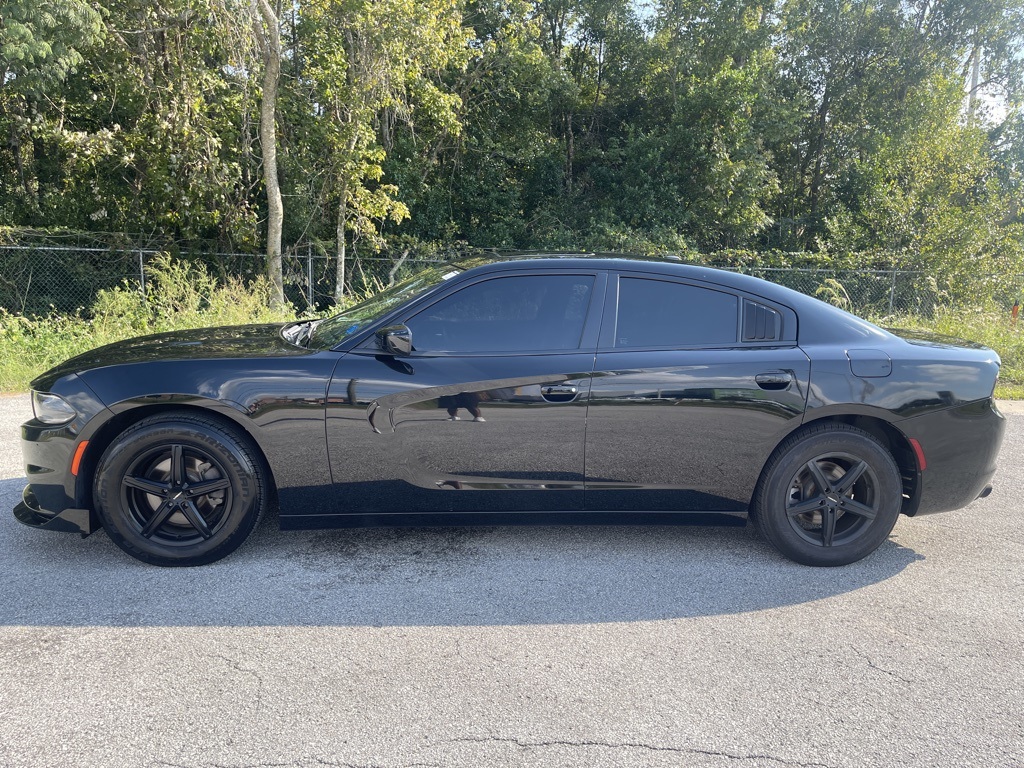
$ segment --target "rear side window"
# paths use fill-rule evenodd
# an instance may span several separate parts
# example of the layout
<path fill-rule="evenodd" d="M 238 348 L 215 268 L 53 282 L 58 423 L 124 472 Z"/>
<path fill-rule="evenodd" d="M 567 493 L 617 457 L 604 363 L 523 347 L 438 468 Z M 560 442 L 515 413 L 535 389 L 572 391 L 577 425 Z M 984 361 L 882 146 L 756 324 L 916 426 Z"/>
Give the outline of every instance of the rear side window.
<path fill-rule="evenodd" d="M 622 277 L 619 282 L 619 293 L 615 348 L 659 347 L 664 346 L 715 346 L 736 343 L 738 331 L 738 298 L 728 293 L 684 284 L 651 279 Z"/>
<path fill-rule="evenodd" d="M 578 348 L 592 294 L 595 277 L 591 275 L 532 275 L 495 278 L 471 285 L 439 301 L 406 322 L 413 335 L 413 346 L 419 352 L 492 353 L 569 350 Z"/>

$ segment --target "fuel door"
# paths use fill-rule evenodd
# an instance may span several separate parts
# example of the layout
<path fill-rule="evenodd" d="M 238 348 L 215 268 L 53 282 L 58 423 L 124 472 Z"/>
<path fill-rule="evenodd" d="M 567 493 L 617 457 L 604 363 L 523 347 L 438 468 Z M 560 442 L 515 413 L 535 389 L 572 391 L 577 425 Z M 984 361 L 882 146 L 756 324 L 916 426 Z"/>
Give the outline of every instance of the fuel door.
<path fill-rule="evenodd" d="M 852 373 L 856 376 L 863 378 L 879 378 L 889 376 L 892 372 L 892 361 L 884 351 L 875 349 L 847 349 L 846 354 L 849 361 Z"/>

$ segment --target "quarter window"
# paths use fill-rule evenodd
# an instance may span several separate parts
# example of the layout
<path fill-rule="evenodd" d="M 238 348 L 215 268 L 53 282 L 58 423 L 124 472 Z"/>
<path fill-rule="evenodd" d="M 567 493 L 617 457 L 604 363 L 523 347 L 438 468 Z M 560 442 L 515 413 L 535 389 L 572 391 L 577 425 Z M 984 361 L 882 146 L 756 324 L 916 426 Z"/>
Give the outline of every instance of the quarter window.
<path fill-rule="evenodd" d="M 406 322 L 412 333 L 414 347 L 418 352 L 493 353 L 568 350 L 578 348 L 593 290 L 594 277 L 589 275 L 534 275 L 496 278 L 471 285 L 439 301 Z"/>
<path fill-rule="evenodd" d="M 619 294 L 615 344 L 616 348 L 710 346 L 736 343 L 738 328 L 738 300 L 736 296 L 719 291 L 678 283 L 649 279 L 624 277 L 619 280 Z"/>

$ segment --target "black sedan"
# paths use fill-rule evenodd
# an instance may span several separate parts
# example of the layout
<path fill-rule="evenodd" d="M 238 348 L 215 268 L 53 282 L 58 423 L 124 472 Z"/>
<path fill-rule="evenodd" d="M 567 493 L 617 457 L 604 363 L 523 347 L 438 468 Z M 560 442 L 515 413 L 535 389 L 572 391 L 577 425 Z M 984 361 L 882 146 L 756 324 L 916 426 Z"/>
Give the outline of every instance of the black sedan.
<path fill-rule="evenodd" d="M 33 381 L 33 417 L 21 430 L 29 485 L 14 515 L 27 526 L 88 534 L 102 526 L 117 545 L 143 562 L 171 566 L 210 563 L 241 545 L 267 509 L 277 507 L 282 528 L 471 523 L 572 522 L 753 521 L 768 541 L 800 564 L 836 566 L 862 559 L 885 541 L 898 518 L 957 509 L 988 493 L 1005 424 L 992 398 L 1000 362 L 994 351 L 973 344 L 889 332 L 820 301 L 756 278 L 664 260 L 553 255 L 464 261 L 433 267 L 332 319 L 278 325 L 207 329 L 148 336 L 100 348 L 64 363 Z"/>

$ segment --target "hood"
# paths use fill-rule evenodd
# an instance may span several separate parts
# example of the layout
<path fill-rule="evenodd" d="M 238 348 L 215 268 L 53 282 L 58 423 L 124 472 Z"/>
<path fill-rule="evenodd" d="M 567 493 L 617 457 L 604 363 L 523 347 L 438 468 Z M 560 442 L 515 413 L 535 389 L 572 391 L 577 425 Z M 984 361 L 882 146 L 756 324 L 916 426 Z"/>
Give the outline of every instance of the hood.
<path fill-rule="evenodd" d="M 33 389 L 45 390 L 61 376 L 109 366 L 143 362 L 204 359 L 250 359 L 270 357 L 299 356 L 310 354 L 310 350 L 296 346 L 283 339 L 280 332 L 284 324 L 232 326 L 176 331 L 134 338 L 100 347 L 70 359 L 41 375 L 31 385 Z"/>

